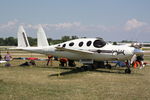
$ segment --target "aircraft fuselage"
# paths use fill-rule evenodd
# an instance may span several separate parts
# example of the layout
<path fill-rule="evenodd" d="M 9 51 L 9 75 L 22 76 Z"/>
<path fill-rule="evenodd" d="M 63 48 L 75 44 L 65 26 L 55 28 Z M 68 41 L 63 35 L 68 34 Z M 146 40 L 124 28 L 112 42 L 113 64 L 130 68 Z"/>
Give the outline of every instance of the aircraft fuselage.
<path fill-rule="evenodd" d="M 89 39 L 78 39 L 69 41 L 55 45 L 48 46 L 44 47 L 31 47 L 21 48 L 24 50 L 28 51 L 35 52 L 48 55 L 49 54 L 53 55 L 54 56 L 61 57 L 65 57 L 69 59 L 76 60 L 87 59 L 91 59 L 95 61 L 107 61 L 122 60 L 126 60 L 131 59 L 134 53 L 135 48 L 126 46 L 118 45 L 114 45 L 107 43 L 101 43 L 101 41 L 97 41 L 100 39 L 91 38 Z M 57 49 L 57 47 L 62 48 L 61 50 Z M 102 42 L 104 42 L 103 40 Z M 69 52 L 68 50 L 69 48 Z"/>

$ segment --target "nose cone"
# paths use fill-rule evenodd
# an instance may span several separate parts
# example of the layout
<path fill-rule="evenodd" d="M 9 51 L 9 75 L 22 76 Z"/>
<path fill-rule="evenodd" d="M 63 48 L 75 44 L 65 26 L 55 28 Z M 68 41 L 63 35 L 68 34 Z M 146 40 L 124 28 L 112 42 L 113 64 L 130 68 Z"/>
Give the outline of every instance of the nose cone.
<path fill-rule="evenodd" d="M 143 55 L 144 53 L 144 51 L 140 49 L 136 49 L 135 47 L 134 52 L 134 54 L 139 55 Z"/>

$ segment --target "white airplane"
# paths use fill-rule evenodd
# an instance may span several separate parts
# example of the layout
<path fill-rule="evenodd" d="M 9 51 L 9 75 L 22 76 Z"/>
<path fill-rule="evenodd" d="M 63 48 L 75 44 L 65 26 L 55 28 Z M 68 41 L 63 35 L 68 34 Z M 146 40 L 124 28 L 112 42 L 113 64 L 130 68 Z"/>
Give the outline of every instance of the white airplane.
<path fill-rule="evenodd" d="M 39 53 L 49 55 L 49 54 L 55 56 L 60 57 L 64 57 L 70 59 L 70 60 L 79 61 L 84 64 L 94 65 L 98 65 L 100 61 L 117 61 L 115 60 L 122 61 L 130 61 L 134 54 L 142 55 L 143 53 L 143 51 L 139 49 L 135 49 L 137 48 L 121 45 L 113 45 L 104 41 L 102 38 L 84 38 L 72 40 L 62 43 L 54 45 L 51 45 L 49 46 L 45 33 L 42 27 L 40 25 L 37 34 L 37 47 L 30 47 L 25 30 L 24 30 L 23 26 L 20 26 L 18 32 L 18 47 L 14 49 L 19 49 L 27 51 Z M 131 72 L 129 65 L 125 71 L 125 73 L 131 73 Z"/>

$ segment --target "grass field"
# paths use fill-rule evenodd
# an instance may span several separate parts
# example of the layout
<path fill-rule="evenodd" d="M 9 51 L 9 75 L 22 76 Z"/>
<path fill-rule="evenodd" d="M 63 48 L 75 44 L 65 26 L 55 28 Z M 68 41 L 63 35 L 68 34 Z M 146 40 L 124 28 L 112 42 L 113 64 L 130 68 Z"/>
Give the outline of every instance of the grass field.
<path fill-rule="evenodd" d="M 58 68 L 59 63 L 57 61 L 53 62 L 53 66 L 46 66 L 46 61 L 38 61 L 36 62 L 37 66 L 23 67 L 19 67 L 18 65 L 26 61 L 22 60 L 14 60 L 12 61 L 11 62 L 12 66 L 10 67 L 4 67 L 4 63 L 0 65 L 0 100 L 149 100 L 150 98 L 150 66 L 144 66 L 146 67 L 140 70 L 139 68 L 136 69 L 132 69 L 132 74 L 124 74 L 124 68 L 113 68 L 112 70 L 104 69 L 98 69 L 90 71 L 84 71 L 74 68 L 68 67 L 62 68 Z M 150 57 L 148 56 L 144 59 L 148 62 L 150 61 Z M 77 63 L 78 68 L 82 64 Z M 60 72 L 60 76 L 58 76 L 59 74 Z M 42 58 L 44 57 L 43 55 Z"/>

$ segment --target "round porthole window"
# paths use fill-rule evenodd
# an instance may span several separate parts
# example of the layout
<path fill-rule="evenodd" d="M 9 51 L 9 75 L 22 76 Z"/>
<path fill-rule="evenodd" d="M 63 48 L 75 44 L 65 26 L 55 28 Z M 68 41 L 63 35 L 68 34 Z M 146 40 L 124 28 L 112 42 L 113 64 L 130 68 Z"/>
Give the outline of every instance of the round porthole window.
<path fill-rule="evenodd" d="M 92 42 L 93 41 L 88 41 L 87 44 L 87 46 L 90 46 Z"/>
<path fill-rule="evenodd" d="M 62 47 L 65 47 L 67 45 L 65 44 L 64 43 Z"/>
<path fill-rule="evenodd" d="M 72 41 L 69 45 L 69 46 L 73 46 L 74 44 Z"/>
<path fill-rule="evenodd" d="M 79 47 L 82 47 L 83 46 L 83 42 L 80 42 L 79 45 Z"/>

